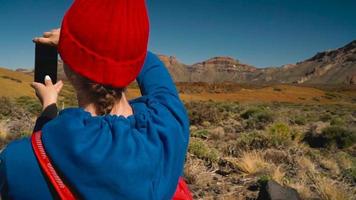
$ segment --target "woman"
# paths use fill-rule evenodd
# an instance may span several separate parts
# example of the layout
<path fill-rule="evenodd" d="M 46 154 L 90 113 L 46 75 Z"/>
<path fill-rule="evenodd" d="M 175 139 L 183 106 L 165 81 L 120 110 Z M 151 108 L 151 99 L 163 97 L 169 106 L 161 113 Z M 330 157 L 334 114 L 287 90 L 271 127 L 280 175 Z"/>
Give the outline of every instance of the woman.
<path fill-rule="evenodd" d="M 44 33 L 44 37 L 35 38 L 35 42 L 57 46 L 60 54 L 65 64 L 64 69 L 69 80 L 73 85 L 77 95 L 79 108 L 71 108 L 63 110 L 57 115 L 57 97 L 63 85 L 61 81 L 53 85 L 49 77 L 46 77 L 45 84 L 37 83 L 32 84 L 43 106 L 43 111 L 36 123 L 34 136 L 10 143 L 0 156 L 0 188 L 3 199 L 64 199 L 60 189 L 66 188 L 73 199 L 171 199 L 176 191 L 179 178 L 182 174 L 185 155 L 189 138 L 189 122 L 186 111 L 179 97 L 171 77 L 157 56 L 147 51 L 148 31 L 148 19 L 144 0 L 104 0 L 98 1 L 76 0 L 63 19 L 61 30 Z M 125 96 L 125 88 L 136 78 L 143 96 L 128 102 Z M 183 192 L 182 198 L 190 198 L 184 187 L 176 192 Z M 41 162 L 48 156 L 47 165 Z"/>

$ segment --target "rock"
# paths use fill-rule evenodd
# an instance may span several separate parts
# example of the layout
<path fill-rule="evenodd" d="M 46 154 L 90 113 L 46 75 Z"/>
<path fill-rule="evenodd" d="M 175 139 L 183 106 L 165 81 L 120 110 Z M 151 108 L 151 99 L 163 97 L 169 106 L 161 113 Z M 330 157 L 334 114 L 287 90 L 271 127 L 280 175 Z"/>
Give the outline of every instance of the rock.
<path fill-rule="evenodd" d="M 287 187 L 284 187 L 272 180 L 271 180 L 266 183 L 260 188 L 259 196 L 258 196 L 257 200 L 301 200 L 301 199 L 298 193 L 295 189 Z"/>

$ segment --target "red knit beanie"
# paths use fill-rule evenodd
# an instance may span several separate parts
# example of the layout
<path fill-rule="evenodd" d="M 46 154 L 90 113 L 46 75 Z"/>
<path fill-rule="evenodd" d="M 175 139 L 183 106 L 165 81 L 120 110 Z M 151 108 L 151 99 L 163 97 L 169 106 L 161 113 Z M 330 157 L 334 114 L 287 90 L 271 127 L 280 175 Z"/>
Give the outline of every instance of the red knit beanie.
<path fill-rule="evenodd" d="M 117 87 L 126 87 L 137 77 L 144 63 L 147 51 L 148 38 L 149 34 L 149 23 L 145 0 L 76 0 L 63 18 L 58 49 L 61 57 L 66 64 L 75 72 L 97 83 Z"/>

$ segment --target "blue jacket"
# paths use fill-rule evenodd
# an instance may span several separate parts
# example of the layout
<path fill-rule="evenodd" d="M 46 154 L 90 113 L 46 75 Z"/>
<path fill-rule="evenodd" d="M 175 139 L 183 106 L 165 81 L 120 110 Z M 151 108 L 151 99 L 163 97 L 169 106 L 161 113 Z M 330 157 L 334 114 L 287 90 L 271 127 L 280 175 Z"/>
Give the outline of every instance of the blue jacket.
<path fill-rule="evenodd" d="M 142 70 L 137 80 L 143 97 L 129 101 L 135 113 L 128 117 L 108 115 L 92 117 L 91 114 L 80 108 L 71 108 L 61 111 L 57 117 L 46 124 L 42 129 L 43 135 L 42 139 L 45 149 L 57 171 L 75 194 L 82 199 L 126 199 L 141 200 L 145 199 L 164 200 L 171 199 L 176 189 L 178 180 L 182 173 L 189 137 L 189 122 L 185 108 L 179 97 L 174 84 L 167 70 L 157 56 L 149 52 Z M 29 138 L 11 142 L 1 154 L 0 159 L 0 185 L 1 193 L 4 199 L 53 199 L 53 188 L 46 181 L 33 152 Z"/>

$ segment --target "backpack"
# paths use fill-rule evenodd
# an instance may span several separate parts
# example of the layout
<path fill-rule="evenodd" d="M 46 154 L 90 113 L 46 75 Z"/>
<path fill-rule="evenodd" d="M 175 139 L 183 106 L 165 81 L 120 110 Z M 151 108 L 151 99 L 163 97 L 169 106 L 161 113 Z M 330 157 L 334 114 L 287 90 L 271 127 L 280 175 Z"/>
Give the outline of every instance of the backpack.
<path fill-rule="evenodd" d="M 44 174 L 52 185 L 61 200 L 73 200 L 77 199 L 74 194 L 70 191 L 69 187 L 64 183 L 57 173 L 48 157 L 46 153 L 41 139 L 42 134 L 41 130 L 32 134 L 31 139 L 31 143 L 36 157 L 39 163 L 41 169 L 43 170 Z M 178 183 L 177 188 L 173 197 L 172 200 L 192 200 L 191 194 L 187 185 L 181 176 Z"/>

